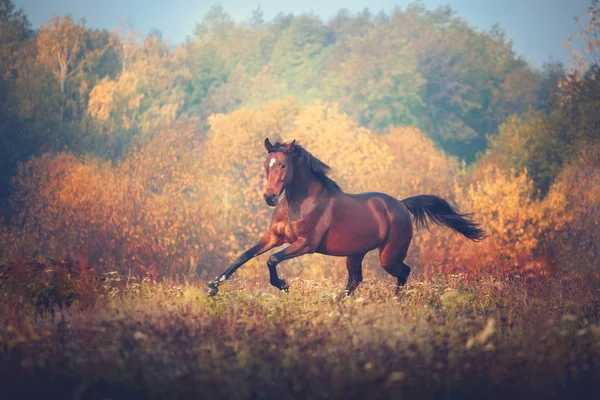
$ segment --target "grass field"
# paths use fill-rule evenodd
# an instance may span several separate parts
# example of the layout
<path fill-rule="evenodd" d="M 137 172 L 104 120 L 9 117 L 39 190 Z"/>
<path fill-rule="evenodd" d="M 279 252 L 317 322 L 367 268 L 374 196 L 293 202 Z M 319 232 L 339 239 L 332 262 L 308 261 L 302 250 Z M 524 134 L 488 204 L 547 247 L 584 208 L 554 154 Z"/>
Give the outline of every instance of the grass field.
<path fill-rule="evenodd" d="M 1 309 L 0 344 L 2 384 L 0 398 L 72 398 L 76 399 L 133 398 L 233 398 L 237 399 L 370 398 L 593 398 L 600 387 L 600 286 L 598 280 L 578 278 L 559 279 L 482 276 L 471 280 L 458 275 L 416 275 L 397 298 L 393 296 L 392 279 L 368 278 L 352 298 L 336 299 L 345 282 L 293 280 L 290 293 L 278 292 L 265 280 L 234 279 L 222 286 L 219 296 L 210 299 L 203 293 L 204 281 L 180 283 L 126 280 L 115 277 L 89 286 L 87 295 L 74 281 L 62 286 L 72 288 L 71 307 L 48 311 L 48 303 L 4 290 Z"/>

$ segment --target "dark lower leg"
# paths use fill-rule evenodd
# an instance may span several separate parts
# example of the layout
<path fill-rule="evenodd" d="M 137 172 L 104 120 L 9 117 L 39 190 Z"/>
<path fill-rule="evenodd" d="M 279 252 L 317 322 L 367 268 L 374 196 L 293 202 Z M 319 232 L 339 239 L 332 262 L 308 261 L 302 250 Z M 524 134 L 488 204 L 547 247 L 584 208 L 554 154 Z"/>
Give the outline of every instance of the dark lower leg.
<path fill-rule="evenodd" d="M 406 284 L 409 274 L 410 276 L 411 269 L 409 266 L 404 263 L 402 263 L 402 272 L 400 276 L 398 276 L 398 286 L 403 286 Z"/>
<path fill-rule="evenodd" d="M 300 238 L 283 250 L 272 255 L 269 259 L 267 263 L 269 270 L 271 284 L 281 290 L 287 291 L 289 288 L 289 284 L 284 280 L 279 278 L 277 274 L 276 266 L 280 263 L 286 260 L 304 255 L 305 254 L 313 252 L 316 248 L 309 243 L 305 238 Z"/>
<path fill-rule="evenodd" d="M 401 286 L 404 286 L 406 283 L 411 270 L 409 266 L 402 262 L 400 263 L 394 264 L 390 266 L 384 266 L 383 268 L 391 275 L 397 278 L 397 284 L 395 293 L 397 294 Z"/>
<path fill-rule="evenodd" d="M 360 255 L 358 256 L 349 256 L 346 261 L 346 264 L 348 272 L 348 282 L 346 287 L 343 294 L 351 295 L 358 286 L 363 279 L 362 276 L 362 261 L 365 255 Z"/>
<path fill-rule="evenodd" d="M 277 262 L 272 255 L 267 264 L 269 270 L 270 284 L 281 290 L 288 290 L 289 286 L 285 280 L 279 278 L 277 272 Z"/>
<path fill-rule="evenodd" d="M 213 296 L 218 293 L 218 286 L 227 279 L 241 266 L 256 255 L 261 248 L 261 244 L 259 244 L 243 252 L 225 271 L 208 284 L 207 293 L 208 295 Z"/>

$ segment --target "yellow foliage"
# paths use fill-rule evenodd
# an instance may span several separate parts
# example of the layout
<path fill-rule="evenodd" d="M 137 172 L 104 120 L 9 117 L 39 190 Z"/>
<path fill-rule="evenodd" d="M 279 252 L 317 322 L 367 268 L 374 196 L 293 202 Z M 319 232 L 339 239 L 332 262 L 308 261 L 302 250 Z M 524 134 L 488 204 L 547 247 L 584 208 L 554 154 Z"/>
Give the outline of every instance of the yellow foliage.
<path fill-rule="evenodd" d="M 160 126 L 167 126 L 174 123 L 184 103 L 184 95 L 182 86 L 174 84 L 178 79 L 190 77 L 189 71 L 177 61 L 177 54 L 171 54 L 155 38 L 147 38 L 141 47 L 135 53 L 136 57 L 129 60 L 127 69 L 114 80 L 107 78 L 102 79 L 91 91 L 88 103 L 88 113 L 100 121 L 114 120 L 118 126 L 122 125 L 127 129 L 133 125 L 141 127 L 142 132 L 147 133 Z"/>
<path fill-rule="evenodd" d="M 550 195 L 561 194 L 566 197 L 569 206 L 566 210 L 566 219 L 569 223 L 562 226 L 558 235 L 551 240 L 548 246 L 548 251 L 552 254 L 553 268 L 558 272 L 566 272 L 574 270 L 580 273 L 589 274 L 600 274 L 600 265 L 597 261 L 600 257 L 600 184 L 600 165 L 598 157 L 600 145 L 590 145 L 589 152 L 592 156 L 592 160 L 584 154 L 576 163 L 569 165 L 564 169 L 551 190 Z"/>
<path fill-rule="evenodd" d="M 117 88 L 117 82 L 110 80 L 107 76 L 99 82 L 94 87 L 90 93 L 88 105 L 88 112 L 94 117 L 102 121 L 106 121 L 110 116 L 114 103 L 114 95 Z"/>
<path fill-rule="evenodd" d="M 203 171 L 199 163 L 199 136 L 193 125 L 178 124 L 147 141 L 115 166 L 91 158 L 79 159 L 70 154 L 46 155 L 32 160 L 21 170 L 17 179 L 17 195 L 14 199 L 21 211 L 19 216 L 23 234 L 29 236 L 37 248 L 37 252 L 55 257 L 78 258 L 84 257 L 96 268 L 106 271 L 114 268 L 159 274 L 172 273 L 182 269 L 194 271 L 203 249 L 203 238 L 201 234 L 201 217 Z"/>
<path fill-rule="evenodd" d="M 384 188 L 388 193 L 399 199 L 421 194 L 434 194 L 451 200 L 453 193 L 453 181 L 459 170 L 459 165 L 457 160 L 447 155 L 442 151 L 436 148 L 434 142 L 417 128 L 413 127 L 395 127 L 379 140 L 388 145 L 393 156 L 391 168 L 387 173 L 387 179 L 391 182 Z"/>
<path fill-rule="evenodd" d="M 445 155 L 418 128 L 397 126 L 381 136 L 359 126 L 339 111 L 337 105 L 319 101 L 302 108 L 291 98 L 254 109 L 244 108 L 229 114 L 212 115 L 208 120 L 210 128 L 206 134 L 199 132 L 195 121 L 178 121 L 145 136 L 142 142 L 114 164 L 91 158 L 79 158 L 66 153 L 46 154 L 27 163 L 19 171 L 13 203 L 19 211 L 15 230 L 2 229 L 2 254 L 14 256 L 40 255 L 81 259 L 100 271 L 122 270 L 162 275 L 199 272 L 220 273 L 231 260 L 253 244 L 267 227 L 272 210 L 264 202 L 263 140 L 297 140 L 316 156 L 333 167 L 332 176 L 346 192 L 383 191 L 399 199 L 420 194 L 436 194 L 447 199 L 462 211 L 472 212 L 490 237 L 482 243 L 473 243 L 446 229 L 417 232 L 409 253 L 409 263 L 427 270 L 436 269 L 476 273 L 484 270 L 500 273 L 511 269 L 536 272 L 547 271 L 550 265 L 571 265 L 563 254 L 575 253 L 580 245 L 588 263 L 600 250 L 598 235 L 600 193 L 596 185 L 588 184 L 600 179 L 596 164 L 588 160 L 567 168 L 545 198 L 539 200 L 526 171 L 509 171 L 490 158 L 484 158 L 472 169 L 461 168 L 457 160 Z M 312 277 L 336 276 L 340 280 L 346 274 L 343 259 L 312 255 L 285 262 L 281 274 L 290 278 L 301 274 Z M 111 112 L 102 106 L 120 83 L 104 81 L 97 85 L 90 100 L 90 111 L 100 120 Z M 240 274 L 266 277 L 265 256 L 240 269 Z M 152 111 L 167 118 L 175 118 L 175 106 L 162 105 Z M 380 270 L 376 256 L 372 254 L 364 262 Z"/>
<path fill-rule="evenodd" d="M 331 176 L 346 191 L 352 193 L 380 190 L 384 188 L 385 178 L 392 164 L 393 157 L 388 146 L 380 141 L 374 133 L 352 121 L 347 115 L 341 114 L 337 105 L 318 101 L 302 110 L 295 120 L 293 130 L 286 135 L 286 140 L 296 139 L 302 143 L 306 143 L 308 150 L 333 168 Z"/>
<path fill-rule="evenodd" d="M 67 80 L 77 72 L 85 61 L 85 31 L 84 22 L 75 23 L 69 15 L 63 18 L 54 15 L 47 25 L 42 26 L 40 32 L 36 38 L 37 56 L 38 60 L 45 64 L 54 75 L 60 85 L 61 92 L 65 93 Z"/>
<path fill-rule="evenodd" d="M 500 272 L 515 269 L 522 271 L 531 270 L 541 270 L 545 265 L 542 249 L 545 242 L 566 226 L 568 219 L 565 213 L 567 201 L 563 193 L 558 191 L 552 193 L 542 200 L 536 200 L 534 196 L 535 190 L 525 171 L 519 173 L 507 172 L 493 164 L 480 164 L 478 169 L 471 172 L 470 176 L 480 176 L 479 180 L 471 180 L 467 185 L 463 184 L 470 175 L 462 176 L 455 180 L 454 199 L 461 209 L 473 213 L 476 219 L 489 236 L 483 243 L 472 243 L 447 230 L 441 232 L 436 229 L 435 235 L 424 235 L 416 240 L 421 260 L 426 259 L 428 263 L 440 263 L 445 268 L 475 272 L 482 270 Z"/>

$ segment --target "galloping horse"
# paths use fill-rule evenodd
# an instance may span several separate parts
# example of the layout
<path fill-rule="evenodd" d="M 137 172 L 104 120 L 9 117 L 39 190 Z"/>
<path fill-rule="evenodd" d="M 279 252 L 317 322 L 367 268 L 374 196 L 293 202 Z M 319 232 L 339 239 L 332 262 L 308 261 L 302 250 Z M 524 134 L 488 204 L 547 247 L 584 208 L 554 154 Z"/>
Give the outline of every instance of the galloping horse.
<path fill-rule="evenodd" d="M 380 252 L 380 263 L 386 272 L 397 278 L 396 294 L 406 282 L 411 270 L 404 262 L 413 233 L 412 213 L 416 227 L 427 226 L 427 219 L 439 225 L 444 225 L 470 239 L 476 241 L 484 239 L 486 233 L 466 214 L 460 214 L 443 199 L 432 195 L 420 195 L 399 201 L 387 194 L 377 193 L 347 194 L 327 175 L 331 168 L 294 142 L 271 144 L 268 138 L 264 142 L 268 155 L 264 164 L 267 186 L 264 197 L 267 204 L 275 208 L 272 215 L 270 229 L 264 233 L 256 245 L 242 253 L 227 269 L 208 285 L 207 293 L 212 296 L 218 293 L 218 286 L 231 276 L 236 270 L 250 259 L 286 243 L 288 247 L 271 255 L 267 263 L 271 284 L 281 290 L 288 290 L 289 284 L 278 276 L 276 266 L 286 260 L 315 252 L 327 255 L 347 257 L 348 282 L 344 293 L 350 296 L 362 281 L 362 260 L 369 251 L 378 248 Z M 280 200 L 284 191 L 286 196 Z"/>

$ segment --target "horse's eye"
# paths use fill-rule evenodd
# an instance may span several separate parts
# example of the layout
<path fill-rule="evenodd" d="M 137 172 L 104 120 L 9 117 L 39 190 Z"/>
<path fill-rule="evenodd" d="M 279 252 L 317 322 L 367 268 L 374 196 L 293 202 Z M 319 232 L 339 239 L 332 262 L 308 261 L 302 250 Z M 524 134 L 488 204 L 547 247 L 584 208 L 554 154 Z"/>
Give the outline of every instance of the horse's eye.
<path fill-rule="evenodd" d="M 286 168 L 287 165 L 286 164 L 282 164 L 281 167 L 282 169 Z"/>

